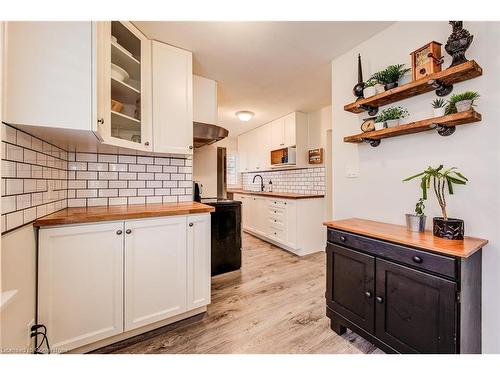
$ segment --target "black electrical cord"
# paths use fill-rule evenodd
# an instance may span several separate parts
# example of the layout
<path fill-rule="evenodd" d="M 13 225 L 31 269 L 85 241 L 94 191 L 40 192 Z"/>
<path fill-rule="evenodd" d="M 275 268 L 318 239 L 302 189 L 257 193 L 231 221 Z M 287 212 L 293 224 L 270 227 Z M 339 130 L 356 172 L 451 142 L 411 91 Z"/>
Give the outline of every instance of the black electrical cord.
<path fill-rule="evenodd" d="M 44 341 L 45 342 L 47 349 L 47 354 L 50 354 L 51 351 L 47 335 L 47 329 L 45 325 L 41 324 L 38 324 L 31 327 L 31 337 L 37 337 L 37 336 L 42 334 L 43 338 L 40 343 L 41 344 L 38 344 L 34 350 L 34 354 L 44 354 L 44 353 L 41 349 L 43 345 Z M 39 332 L 38 329 L 39 329 L 42 328 L 44 332 Z"/>

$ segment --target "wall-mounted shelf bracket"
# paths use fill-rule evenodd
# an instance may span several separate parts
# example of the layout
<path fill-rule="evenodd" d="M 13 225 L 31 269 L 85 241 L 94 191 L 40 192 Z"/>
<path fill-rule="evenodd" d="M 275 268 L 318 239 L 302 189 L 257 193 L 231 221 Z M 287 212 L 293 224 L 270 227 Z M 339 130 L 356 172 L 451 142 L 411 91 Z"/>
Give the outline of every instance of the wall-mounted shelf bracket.
<path fill-rule="evenodd" d="M 363 139 L 363 142 L 365 142 L 369 144 L 371 145 L 369 146 L 375 147 L 379 146 L 381 142 L 381 140 L 379 139 Z"/>
<path fill-rule="evenodd" d="M 453 85 L 451 84 L 446 84 L 439 80 L 435 80 L 433 79 L 428 81 L 429 85 L 436 89 L 435 92 L 437 96 L 442 97 L 446 96 L 451 93 L 453 89 Z"/>
<path fill-rule="evenodd" d="M 377 106 L 373 106 L 365 104 L 362 104 L 358 106 L 359 108 L 364 110 L 367 111 L 370 116 L 375 116 L 378 112 L 379 107 Z"/>
<path fill-rule="evenodd" d="M 453 134 L 455 132 L 456 128 L 455 126 L 446 126 L 438 124 L 434 124 L 435 128 L 440 136 L 449 136 Z"/>

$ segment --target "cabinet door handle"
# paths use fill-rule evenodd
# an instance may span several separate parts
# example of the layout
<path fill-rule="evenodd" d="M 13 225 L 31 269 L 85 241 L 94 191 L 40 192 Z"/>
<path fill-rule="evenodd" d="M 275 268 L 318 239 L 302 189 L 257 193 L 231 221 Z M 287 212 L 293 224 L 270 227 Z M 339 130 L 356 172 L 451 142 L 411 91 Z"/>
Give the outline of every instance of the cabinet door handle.
<path fill-rule="evenodd" d="M 347 239 L 345 236 L 340 236 L 340 241 L 345 242 Z"/>
<path fill-rule="evenodd" d="M 148 142 L 147 140 L 144 144 L 146 145 L 144 146 L 149 146 L 150 144 L 149 140 Z"/>
<path fill-rule="evenodd" d="M 126 232 L 126 234 L 131 234 L 132 232 L 132 230 L 131 229 L 127 229 Z"/>
<path fill-rule="evenodd" d="M 377 296 L 376 299 L 377 303 L 382 304 L 384 300 L 381 296 Z"/>
<path fill-rule="evenodd" d="M 365 295 L 367 298 L 371 298 L 372 297 L 372 293 L 369 291 L 367 291 L 366 290 Z"/>
<path fill-rule="evenodd" d="M 104 123 L 104 118 L 99 118 L 101 119 L 98 119 L 97 123 L 98 121 L 98 125 L 99 124 L 103 125 Z"/>
<path fill-rule="evenodd" d="M 418 256 L 414 256 L 412 259 L 414 262 L 419 264 L 423 262 L 423 259 Z"/>
<path fill-rule="evenodd" d="M 121 235 L 123 233 L 122 230 L 117 230 L 116 233 L 117 235 Z"/>
<path fill-rule="evenodd" d="M 192 144 L 191 146 L 190 144 L 189 149 L 192 150 L 193 148 Z"/>
<path fill-rule="evenodd" d="M 189 223 L 189 227 L 193 227 L 194 224 L 191 222 Z"/>

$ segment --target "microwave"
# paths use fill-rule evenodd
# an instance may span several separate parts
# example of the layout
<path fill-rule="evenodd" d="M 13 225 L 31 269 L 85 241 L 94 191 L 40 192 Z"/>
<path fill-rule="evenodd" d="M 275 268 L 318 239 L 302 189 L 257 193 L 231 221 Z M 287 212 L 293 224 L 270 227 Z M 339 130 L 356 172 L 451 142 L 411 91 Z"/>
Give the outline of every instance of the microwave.
<path fill-rule="evenodd" d="M 288 147 L 271 151 L 271 166 L 279 166 L 296 165 L 296 147 L 294 146 L 292 147 Z"/>

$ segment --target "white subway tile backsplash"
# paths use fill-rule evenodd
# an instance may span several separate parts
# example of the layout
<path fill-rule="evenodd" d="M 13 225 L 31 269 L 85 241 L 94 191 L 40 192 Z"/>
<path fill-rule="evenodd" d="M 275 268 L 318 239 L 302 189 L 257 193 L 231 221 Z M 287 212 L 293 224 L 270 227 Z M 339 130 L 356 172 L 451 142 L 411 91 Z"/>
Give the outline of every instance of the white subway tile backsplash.
<path fill-rule="evenodd" d="M 2 178 L 1 182 L 2 198 L 2 232 L 13 229 L 31 222 L 35 219 L 67 207 L 80 207 L 101 205 L 136 204 L 188 201 L 192 199 L 192 159 L 141 156 L 68 152 L 21 131 L 2 124 Z"/>

